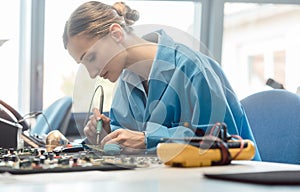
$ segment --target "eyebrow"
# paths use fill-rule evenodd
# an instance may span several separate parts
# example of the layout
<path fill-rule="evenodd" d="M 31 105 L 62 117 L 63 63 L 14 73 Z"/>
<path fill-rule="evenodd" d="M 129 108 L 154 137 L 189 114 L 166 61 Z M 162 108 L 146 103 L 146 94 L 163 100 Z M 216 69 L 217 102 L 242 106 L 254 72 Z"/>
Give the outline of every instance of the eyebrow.
<path fill-rule="evenodd" d="M 82 62 L 83 57 L 85 56 L 87 52 L 84 52 L 79 59 L 79 63 Z"/>

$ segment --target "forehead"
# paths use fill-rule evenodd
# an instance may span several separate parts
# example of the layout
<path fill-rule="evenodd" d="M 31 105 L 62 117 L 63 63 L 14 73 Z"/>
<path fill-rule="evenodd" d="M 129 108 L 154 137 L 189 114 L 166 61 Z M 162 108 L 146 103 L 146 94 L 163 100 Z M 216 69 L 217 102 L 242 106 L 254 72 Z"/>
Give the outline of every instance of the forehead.
<path fill-rule="evenodd" d="M 86 53 L 86 51 L 97 41 L 96 37 L 95 39 L 88 38 L 85 36 L 81 35 L 77 35 L 70 38 L 69 39 L 68 46 L 67 44 L 67 49 L 69 53 L 77 63 L 80 63 L 80 59 L 82 55 Z"/>

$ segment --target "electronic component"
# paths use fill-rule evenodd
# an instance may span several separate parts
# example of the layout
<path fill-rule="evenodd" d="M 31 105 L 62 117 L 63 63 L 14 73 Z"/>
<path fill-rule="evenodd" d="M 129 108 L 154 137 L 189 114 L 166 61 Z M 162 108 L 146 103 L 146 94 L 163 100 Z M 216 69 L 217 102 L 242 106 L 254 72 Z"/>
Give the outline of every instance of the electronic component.
<path fill-rule="evenodd" d="M 254 157 L 255 153 L 255 148 L 254 143 L 250 140 L 244 140 L 238 136 L 234 135 L 227 135 L 227 126 L 223 123 L 216 123 L 211 130 L 211 132 L 209 135 L 202 137 L 171 138 L 165 138 L 161 139 L 166 143 L 159 143 L 157 147 L 157 154 L 161 161 L 165 164 L 170 166 L 191 167 L 196 167 L 218 165 L 226 165 L 231 163 L 231 160 L 250 160 Z M 237 140 L 233 140 L 236 136 Z"/>
<path fill-rule="evenodd" d="M 29 147 L 16 150 L 13 148 L 5 149 L 7 148 L 0 148 L 0 173 L 8 172 L 12 174 L 21 174 L 44 173 L 67 172 L 81 171 L 98 170 L 104 171 L 117 170 L 129 170 L 137 168 L 144 168 L 148 167 L 152 164 L 161 164 L 161 162 L 156 156 L 150 155 L 126 155 L 120 154 L 112 155 L 104 154 L 102 150 L 96 151 L 95 148 L 100 146 L 94 146 L 95 149 L 88 149 L 84 147 L 82 151 L 70 150 L 67 148 L 58 147 L 49 153 L 45 148 L 33 148 Z M 75 146 L 77 150 L 79 146 Z"/>
<path fill-rule="evenodd" d="M 227 158 L 223 156 L 222 157 L 222 153 L 219 148 L 215 147 L 207 149 L 208 148 L 201 148 L 189 144 L 179 143 L 159 143 L 157 149 L 157 154 L 161 161 L 167 165 L 171 166 L 190 167 L 196 167 L 216 165 L 220 165 L 219 161 L 222 161 L 222 158 Z M 251 160 L 254 156 L 255 152 L 255 148 L 253 142 L 249 140 L 244 140 L 244 146 L 240 153 L 240 143 L 241 142 L 229 141 L 233 147 L 229 147 L 230 156 L 234 156 L 239 153 L 235 160 Z M 231 163 L 226 161 L 225 165 L 226 164 Z M 239 146 L 234 148 L 234 145 Z"/>

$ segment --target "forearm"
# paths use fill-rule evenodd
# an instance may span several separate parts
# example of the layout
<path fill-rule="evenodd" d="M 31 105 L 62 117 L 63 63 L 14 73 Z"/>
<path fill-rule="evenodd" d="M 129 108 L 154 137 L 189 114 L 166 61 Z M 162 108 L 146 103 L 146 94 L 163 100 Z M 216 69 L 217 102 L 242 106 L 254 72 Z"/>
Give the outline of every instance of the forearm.
<path fill-rule="evenodd" d="M 169 128 L 160 124 L 155 123 L 151 122 L 147 122 L 146 129 L 144 132 L 145 134 L 145 141 L 147 149 L 155 148 L 156 147 L 158 143 L 160 143 L 162 138 L 177 138 L 190 137 L 195 135 L 193 131 L 190 129 L 186 127 L 182 126 L 178 126 Z"/>

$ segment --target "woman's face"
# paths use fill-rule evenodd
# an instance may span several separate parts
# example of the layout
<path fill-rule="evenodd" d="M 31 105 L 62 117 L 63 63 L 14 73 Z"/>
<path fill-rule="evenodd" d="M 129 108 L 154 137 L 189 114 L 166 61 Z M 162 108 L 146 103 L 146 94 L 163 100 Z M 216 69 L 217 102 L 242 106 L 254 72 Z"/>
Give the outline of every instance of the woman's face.
<path fill-rule="evenodd" d="M 82 35 L 78 36 L 71 37 L 68 44 L 67 48 L 70 54 L 75 60 L 78 63 L 82 63 L 87 69 L 91 78 L 96 78 L 99 74 L 99 76 L 112 82 L 115 82 L 119 77 L 122 71 L 125 67 L 125 65 L 127 54 L 125 49 L 121 44 L 114 40 L 110 34 L 109 34 L 99 39 L 89 39 Z"/>

